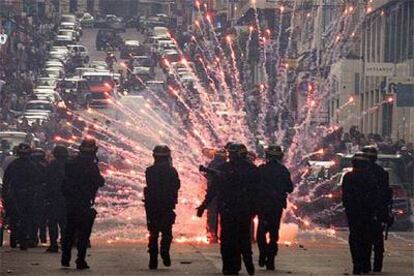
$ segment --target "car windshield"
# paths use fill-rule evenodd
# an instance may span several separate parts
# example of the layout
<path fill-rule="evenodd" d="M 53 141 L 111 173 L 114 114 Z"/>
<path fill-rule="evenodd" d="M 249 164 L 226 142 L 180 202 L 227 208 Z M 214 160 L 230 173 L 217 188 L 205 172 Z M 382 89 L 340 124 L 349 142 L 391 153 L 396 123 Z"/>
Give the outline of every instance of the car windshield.
<path fill-rule="evenodd" d="M 51 105 L 52 104 L 46 103 L 32 103 L 28 102 L 26 106 L 26 110 L 45 110 L 52 111 L 53 109 Z"/>
<path fill-rule="evenodd" d="M 66 89 L 75 89 L 76 87 L 77 82 L 75 81 L 66 81 L 63 83 L 63 87 Z"/>
<path fill-rule="evenodd" d="M 36 83 L 37 86 L 52 86 L 56 83 L 52 80 L 45 80 L 39 79 Z"/>
<path fill-rule="evenodd" d="M 26 141 L 26 135 L 19 135 L 1 134 L 0 132 L 0 141 L 2 140 L 6 140 L 10 146 L 10 150 L 11 149 L 16 146 L 17 146 L 21 143 L 27 142 Z"/>
<path fill-rule="evenodd" d="M 70 31 L 59 31 L 58 35 L 71 36 L 72 34 L 72 32 Z"/>
<path fill-rule="evenodd" d="M 134 59 L 133 62 L 133 66 L 136 67 L 140 66 L 147 67 L 151 67 L 151 60 L 148 58 L 144 58 L 140 59 Z"/>
<path fill-rule="evenodd" d="M 109 76 L 85 76 L 85 78 L 88 82 L 90 84 L 101 84 L 105 82 L 111 83 L 112 82 L 112 78 Z"/>

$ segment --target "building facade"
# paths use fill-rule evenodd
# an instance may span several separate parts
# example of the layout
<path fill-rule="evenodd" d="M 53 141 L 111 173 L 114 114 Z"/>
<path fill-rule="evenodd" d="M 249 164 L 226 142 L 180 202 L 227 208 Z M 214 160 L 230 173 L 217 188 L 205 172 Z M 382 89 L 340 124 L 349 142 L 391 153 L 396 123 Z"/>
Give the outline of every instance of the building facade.
<path fill-rule="evenodd" d="M 366 134 L 371 133 L 376 133 L 396 139 L 403 139 L 409 141 L 414 141 L 414 35 L 414 1 L 402 0 L 398 1 L 383 1 L 373 6 L 372 11 L 365 20 L 361 29 L 360 53 L 362 65 L 362 77 L 361 82 L 362 90 L 359 96 L 359 108 L 360 116 L 359 125 L 362 132 Z"/>

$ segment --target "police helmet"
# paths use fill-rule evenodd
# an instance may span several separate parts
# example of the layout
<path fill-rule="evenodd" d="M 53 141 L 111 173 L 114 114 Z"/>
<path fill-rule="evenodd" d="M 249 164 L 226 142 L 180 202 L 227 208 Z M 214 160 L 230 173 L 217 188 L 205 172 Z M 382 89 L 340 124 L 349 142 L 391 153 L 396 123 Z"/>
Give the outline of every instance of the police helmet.
<path fill-rule="evenodd" d="M 245 158 L 243 157 L 247 157 L 248 152 L 247 147 L 243 144 L 238 144 L 237 147 L 238 147 L 237 149 L 237 153 L 239 156 Z"/>
<path fill-rule="evenodd" d="M 352 158 L 352 163 L 353 167 L 358 167 L 356 168 L 367 166 L 365 165 L 369 164 L 370 160 L 365 154 L 366 153 L 360 152 L 356 152 Z"/>
<path fill-rule="evenodd" d="M 362 151 L 366 157 L 370 159 L 371 160 L 376 160 L 378 156 L 378 151 L 376 147 L 374 146 L 366 146 L 364 147 L 363 147 Z"/>
<path fill-rule="evenodd" d="M 230 153 L 238 153 L 239 149 L 239 145 L 234 143 L 228 143 L 226 146 L 227 151 Z"/>
<path fill-rule="evenodd" d="M 266 156 L 268 159 L 271 158 L 283 158 L 284 154 L 281 146 L 275 145 L 269 145 L 265 150 Z"/>
<path fill-rule="evenodd" d="M 61 145 L 56 145 L 54 148 L 52 153 L 55 158 L 59 158 L 60 157 L 64 158 L 69 156 L 69 152 L 67 148 L 65 146 Z"/>
<path fill-rule="evenodd" d="M 169 147 L 165 145 L 158 145 L 154 147 L 153 152 L 153 157 L 167 157 L 171 156 L 171 151 Z"/>
<path fill-rule="evenodd" d="M 98 148 L 94 139 L 84 139 L 81 143 L 79 147 L 79 151 L 82 153 L 94 153 L 96 152 Z"/>
<path fill-rule="evenodd" d="M 16 151 L 17 155 L 21 156 L 26 155 L 30 155 L 32 151 L 32 149 L 30 145 L 26 143 L 22 143 L 20 144 L 19 144 Z"/>
<path fill-rule="evenodd" d="M 36 148 L 31 152 L 31 156 L 37 158 L 42 159 L 46 158 L 46 154 L 45 150 L 44 150 L 41 148 Z"/>

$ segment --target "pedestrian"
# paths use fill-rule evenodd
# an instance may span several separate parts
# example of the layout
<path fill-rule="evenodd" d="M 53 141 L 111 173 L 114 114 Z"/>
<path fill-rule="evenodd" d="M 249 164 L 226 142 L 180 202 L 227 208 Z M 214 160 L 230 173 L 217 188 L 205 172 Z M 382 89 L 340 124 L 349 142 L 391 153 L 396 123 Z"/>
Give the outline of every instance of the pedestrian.
<path fill-rule="evenodd" d="M 40 184 L 36 189 L 34 196 L 34 211 L 35 215 L 34 218 L 34 222 L 32 230 L 31 235 L 32 244 L 37 246 L 38 243 L 45 244 L 47 243 L 46 230 L 47 227 L 46 214 L 46 168 L 48 164 L 46 157 L 46 152 L 41 148 L 35 148 L 31 154 L 31 159 L 36 166 L 39 173 Z"/>
<path fill-rule="evenodd" d="M 158 255 L 159 251 L 164 265 L 168 267 L 171 266 L 170 249 L 171 243 L 173 238 L 172 233 L 172 227 L 175 222 L 176 215 L 174 211 L 178 200 L 178 192 L 180 188 L 180 181 L 178 173 L 172 164 L 171 151 L 167 146 L 159 145 L 153 149 L 154 164 L 146 169 L 146 186 L 144 189 L 144 196 L 145 208 L 147 219 L 147 226 L 149 233 L 149 238 L 148 251 L 150 256 L 149 265 L 149 269 L 157 269 L 158 265 Z M 160 244 L 160 251 L 158 244 L 158 239 L 161 232 L 162 237 Z"/>
<path fill-rule="evenodd" d="M 59 231 L 60 229 L 60 241 L 63 242 L 63 235 L 66 223 L 65 212 L 65 204 L 62 192 L 63 183 L 65 175 L 65 167 L 68 161 L 69 153 L 67 147 L 58 144 L 53 150 L 54 161 L 53 159 L 47 167 L 46 172 L 46 196 L 47 216 L 50 245 L 45 252 L 53 253 L 57 253 L 59 249 L 58 243 Z"/>
<path fill-rule="evenodd" d="M 390 217 L 392 204 L 392 191 L 389 185 L 389 174 L 381 166 L 376 163 L 378 155 L 378 152 L 376 148 L 372 146 L 365 146 L 362 151 L 370 161 L 369 170 L 371 174 L 371 178 L 375 181 L 375 190 L 371 192 L 374 193 L 376 206 L 375 207 L 375 215 L 371 227 L 371 247 L 374 253 L 374 258 L 373 267 L 371 267 L 371 260 L 366 264 L 367 266 L 365 270 L 376 272 L 381 272 L 383 267 L 384 239 L 383 233 L 385 226 L 390 227 L 393 221 L 392 214 Z"/>
<path fill-rule="evenodd" d="M 18 157 L 8 165 L 3 177 L 2 195 L 5 200 L 6 214 L 9 220 L 10 232 L 10 245 L 13 249 L 18 243 L 21 250 L 27 250 L 29 243 L 29 235 L 33 225 L 34 209 L 34 195 L 41 182 L 39 176 L 40 174 L 36 166 L 30 158 L 30 155 L 32 150 L 29 144 L 20 143 L 16 151 Z"/>
<path fill-rule="evenodd" d="M 255 271 L 252 255 L 251 240 L 251 226 L 254 210 L 254 197 L 256 194 L 255 188 L 259 179 L 259 175 L 256 166 L 247 160 L 248 151 L 244 145 L 234 144 L 228 146 L 229 161 L 219 167 L 216 173 L 216 178 L 212 188 L 208 190 L 204 201 L 197 209 L 197 216 L 201 217 L 204 211 L 213 199 L 217 197 L 218 210 L 220 217 L 220 248 L 223 265 L 222 271 L 223 275 L 237 275 L 241 269 L 241 256 L 249 275 L 254 275 Z"/>
<path fill-rule="evenodd" d="M 79 154 L 72 160 L 65 165 L 65 178 L 63 184 L 62 191 L 66 207 L 66 226 L 63 239 L 61 265 L 68 268 L 70 265 L 72 244 L 75 236 L 77 237 L 77 248 L 78 254 L 76 262 L 76 266 L 78 270 L 90 269 L 85 259 L 89 239 L 91 234 L 92 228 L 97 212 L 93 207 L 98 189 L 104 185 L 105 181 L 100 172 L 98 166 L 98 162 L 96 154 L 98 149 L 95 140 L 91 139 L 86 139 L 81 142 L 79 149 Z"/>
<path fill-rule="evenodd" d="M 363 152 L 356 152 L 352 159 L 352 163 L 353 169 L 344 176 L 342 184 L 342 199 L 346 214 L 350 233 L 349 236 L 349 242 L 353 265 L 353 275 L 365 274 L 369 272 L 369 266 L 371 250 L 371 228 L 375 214 L 375 209 L 376 205 L 374 192 L 376 188 L 375 183 L 371 176 L 370 169 L 370 161 Z"/>
<path fill-rule="evenodd" d="M 257 196 L 258 227 L 257 234 L 257 242 L 259 249 L 259 266 L 263 268 L 266 264 L 266 270 L 275 270 L 275 257 L 278 252 L 279 228 L 283 212 L 287 205 L 287 195 L 293 191 L 293 185 L 289 171 L 282 163 L 284 155 L 281 146 L 271 145 L 265 150 L 267 162 L 259 166 L 260 179 Z"/>

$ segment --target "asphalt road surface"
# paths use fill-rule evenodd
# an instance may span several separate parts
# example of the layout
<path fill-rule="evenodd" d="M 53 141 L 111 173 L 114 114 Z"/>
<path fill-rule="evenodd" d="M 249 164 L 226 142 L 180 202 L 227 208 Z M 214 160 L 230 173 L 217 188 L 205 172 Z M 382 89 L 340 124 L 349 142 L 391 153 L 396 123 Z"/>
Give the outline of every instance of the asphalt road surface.
<path fill-rule="evenodd" d="M 288 246 L 282 244 L 276 262 L 276 272 L 267 272 L 256 265 L 257 275 L 351 275 L 352 269 L 349 250 L 345 240 L 347 232 L 338 233 L 340 238 L 333 239 L 310 233 L 304 233 L 299 236 L 296 242 Z M 87 259 L 91 267 L 90 271 L 81 274 L 94 275 L 152 275 L 157 273 L 148 269 L 148 256 L 145 243 L 124 243 L 120 242 L 110 244 L 100 240 L 92 240 L 92 248 L 88 252 Z M 160 275 L 221 275 L 221 262 L 218 245 L 180 244 L 174 243 L 172 247 L 172 257 L 173 263 L 171 268 L 165 268 L 160 261 L 159 267 Z M 71 269 L 61 269 L 60 264 L 60 254 L 46 254 L 44 248 L 29 249 L 26 253 L 16 249 L 11 249 L 6 246 L 0 249 L 0 275 L 65 275 L 77 273 L 73 268 L 73 263 Z M 412 233 L 391 234 L 386 244 L 386 249 L 383 273 L 378 275 L 399 275 L 404 276 L 413 275 L 414 267 L 414 237 Z M 257 259 L 257 247 L 254 243 L 254 258 Z"/>

